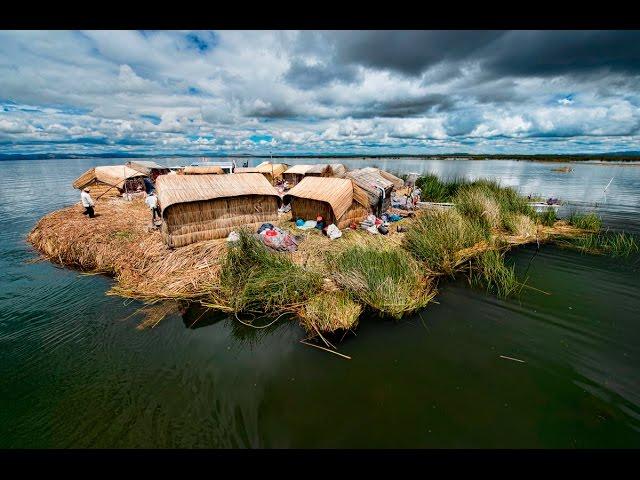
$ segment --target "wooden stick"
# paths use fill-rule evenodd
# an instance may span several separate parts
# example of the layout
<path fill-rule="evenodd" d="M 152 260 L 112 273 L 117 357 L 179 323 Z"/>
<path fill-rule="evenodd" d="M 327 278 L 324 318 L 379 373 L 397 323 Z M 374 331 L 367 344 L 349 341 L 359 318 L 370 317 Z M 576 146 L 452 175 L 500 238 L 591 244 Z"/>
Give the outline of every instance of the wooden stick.
<path fill-rule="evenodd" d="M 333 350 L 310 343 L 303 341 L 305 340 L 300 340 L 300 343 L 320 349 L 334 354 L 349 360 L 352 358 L 348 356 L 340 353 Z"/>
<path fill-rule="evenodd" d="M 500 355 L 500 358 L 506 359 L 522 363 L 527 363 L 523 360 L 522 360 L 506 356 Z"/>

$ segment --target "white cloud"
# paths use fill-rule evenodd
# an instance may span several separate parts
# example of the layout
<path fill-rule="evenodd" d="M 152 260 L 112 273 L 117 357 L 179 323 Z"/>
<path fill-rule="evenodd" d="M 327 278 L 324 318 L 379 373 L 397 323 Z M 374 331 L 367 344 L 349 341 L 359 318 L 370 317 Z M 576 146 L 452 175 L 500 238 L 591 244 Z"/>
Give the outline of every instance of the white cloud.
<path fill-rule="evenodd" d="M 103 139 L 109 148 L 134 148 L 147 153 L 216 150 L 263 152 L 267 149 L 317 151 L 368 149 L 371 144 L 400 149 L 421 148 L 441 149 L 508 148 L 530 137 L 597 137 L 609 146 L 618 138 L 635 136 L 640 124 L 639 97 L 633 80 L 620 74 L 583 78 L 560 75 L 548 78 L 529 76 L 484 79 L 481 62 L 434 65 L 421 75 L 408 76 L 385 69 L 353 65 L 356 74 L 347 81 L 332 81 L 305 88 L 288 83 L 286 75 L 295 58 L 303 65 L 330 70 L 334 67 L 331 48 L 315 45 L 304 50 L 299 32 L 193 32 L 201 45 L 189 40 L 189 32 L 63 31 L 1 31 L 0 40 L 0 148 L 3 152 L 29 149 L 34 142 L 45 142 L 36 148 L 49 150 L 77 148 L 99 150 L 103 147 L 85 139 Z M 249 141 L 253 134 L 269 135 L 273 140 Z M 581 101 L 576 103 L 566 92 L 578 92 Z M 567 141 L 566 148 L 581 148 Z M 430 97 L 447 100 L 430 103 Z"/>

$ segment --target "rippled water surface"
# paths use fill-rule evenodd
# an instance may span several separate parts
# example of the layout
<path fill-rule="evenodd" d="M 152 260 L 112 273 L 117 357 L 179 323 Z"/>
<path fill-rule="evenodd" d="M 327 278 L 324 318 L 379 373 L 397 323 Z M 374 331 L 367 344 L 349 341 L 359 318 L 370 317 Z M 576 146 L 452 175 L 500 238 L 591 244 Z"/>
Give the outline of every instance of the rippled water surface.
<path fill-rule="evenodd" d="M 510 256 L 520 272 L 536 290 L 528 290 L 518 299 L 501 300 L 468 287 L 463 279 L 441 284 L 437 303 L 397 323 L 365 317 L 355 335 L 345 338 L 339 349 L 353 358 L 351 362 L 297 343 L 304 333 L 293 323 L 283 323 L 271 331 L 256 333 L 220 316 L 172 315 L 152 330 L 136 331 L 138 303 L 104 295 L 112 280 L 102 276 L 87 276 L 42 262 L 28 263 L 36 257 L 23 238 L 43 214 L 79 200 L 70 183 L 85 170 L 97 164 L 118 164 L 121 160 L 71 159 L 0 162 L 0 447 L 624 447 L 640 447 L 640 280 L 638 260 L 624 261 L 587 256 L 549 246 L 521 248 Z M 640 165 L 574 164 L 571 174 L 552 172 L 559 164 L 512 161 L 357 159 L 341 161 L 350 167 L 374 164 L 398 172 L 432 172 L 445 177 L 494 177 L 526 194 L 558 197 L 572 204 L 562 209 L 596 209 L 609 227 L 640 233 Z M 175 165 L 192 160 L 162 159 Z"/>

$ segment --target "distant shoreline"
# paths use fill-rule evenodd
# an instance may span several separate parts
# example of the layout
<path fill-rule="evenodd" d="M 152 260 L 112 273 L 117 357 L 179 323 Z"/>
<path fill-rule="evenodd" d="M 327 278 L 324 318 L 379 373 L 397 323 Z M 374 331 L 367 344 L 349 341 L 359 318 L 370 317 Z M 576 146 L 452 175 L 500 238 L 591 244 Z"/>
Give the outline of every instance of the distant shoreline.
<path fill-rule="evenodd" d="M 553 163 L 566 162 L 640 162 L 640 152 L 616 152 L 604 154 L 570 154 L 566 155 L 558 154 L 535 155 L 503 154 L 437 154 L 429 155 L 405 154 L 401 155 L 395 154 L 367 155 L 341 154 L 311 154 L 291 155 L 287 154 L 273 155 L 256 155 L 238 154 L 234 155 L 206 154 L 195 155 L 177 154 L 128 154 L 116 153 L 94 154 L 0 154 L 0 160 L 32 160 L 65 159 L 106 158 L 121 158 L 125 159 L 136 158 L 252 158 L 264 159 L 266 158 L 281 159 L 293 158 L 298 159 L 310 158 L 345 159 L 393 159 L 400 160 L 407 159 L 430 160 L 475 160 L 479 161 L 488 160 L 507 160 L 545 162 Z"/>

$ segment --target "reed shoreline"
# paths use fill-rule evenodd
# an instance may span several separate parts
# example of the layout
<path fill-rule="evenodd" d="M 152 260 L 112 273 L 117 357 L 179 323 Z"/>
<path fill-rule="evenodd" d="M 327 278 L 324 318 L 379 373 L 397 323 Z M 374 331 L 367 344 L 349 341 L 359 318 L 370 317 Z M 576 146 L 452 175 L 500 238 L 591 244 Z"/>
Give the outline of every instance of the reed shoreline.
<path fill-rule="evenodd" d="M 563 240 L 565 246 L 572 240 L 594 233 L 586 228 L 578 228 L 565 221 L 539 218 L 527 211 L 522 199 L 493 184 L 477 182 L 471 187 L 457 185 L 457 207 L 449 212 L 423 210 L 394 224 L 405 226 L 403 233 L 392 227 L 388 235 L 373 235 L 366 231 L 345 229 L 341 238 L 333 241 L 316 230 L 300 233 L 294 229 L 289 213 L 281 217 L 276 226 L 301 236 L 297 251 L 290 253 L 270 252 L 247 231 L 240 231 L 240 241 L 230 245 L 225 239 L 205 241 L 174 249 L 167 247 L 158 231 L 151 229 L 149 211 L 141 199 L 127 200 L 116 198 L 97 202 L 97 218 L 87 219 L 78 204 L 52 212 L 41 219 L 28 235 L 28 240 L 45 259 L 65 267 L 112 276 L 116 282 L 106 294 L 140 300 L 150 305 L 165 301 L 190 301 L 231 314 L 266 315 L 293 314 L 311 336 L 354 329 L 363 310 L 394 319 L 427 306 L 436 296 L 439 279 L 464 273 L 476 284 L 486 286 L 488 291 L 505 296 L 519 290 L 521 285 L 504 261 L 504 253 L 519 245 Z"/>

